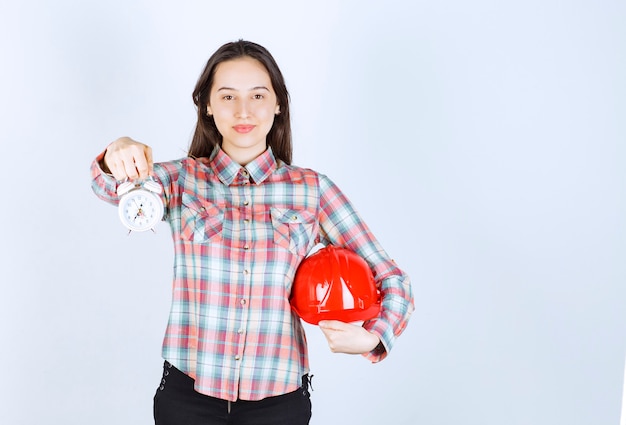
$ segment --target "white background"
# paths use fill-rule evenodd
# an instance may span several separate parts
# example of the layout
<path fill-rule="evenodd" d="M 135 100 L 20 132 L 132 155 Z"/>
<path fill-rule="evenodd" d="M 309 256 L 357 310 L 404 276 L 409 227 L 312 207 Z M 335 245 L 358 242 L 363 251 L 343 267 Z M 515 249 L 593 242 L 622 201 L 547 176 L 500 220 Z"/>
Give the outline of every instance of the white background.
<path fill-rule="evenodd" d="M 0 176 L 2 180 L 0 282 L 0 421 L 5 424 L 150 424 L 153 395 L 161 374 L 160 346 L 169 308 L 172 250 L 168 226 L 161 224 L 156 233 L 125 235 L 114 208 L 99 201 L 90 191 L 89 163 L 110 141 L 125 134 L 153 146 L 156 161 L 184 157 L 196 119 L 190 93 L 209 55 L 223 43 L 241 38 L 254 40 L 271 50 L 285 75 L 293 103 L 295 163 L 327 174 L 347 193 L 387 250 L 413 279 L 417 311 L 388 359 L 374 366 L 360 357 L 330 354 L 317 328 L 307 327 L 314 375 L 313 424 L 467 424 L 617 424 L 619 416 L 626 347 L 626 3 L 611 0 L 443 1 L 129 1 L 1 1 L 0 6 Z"/>

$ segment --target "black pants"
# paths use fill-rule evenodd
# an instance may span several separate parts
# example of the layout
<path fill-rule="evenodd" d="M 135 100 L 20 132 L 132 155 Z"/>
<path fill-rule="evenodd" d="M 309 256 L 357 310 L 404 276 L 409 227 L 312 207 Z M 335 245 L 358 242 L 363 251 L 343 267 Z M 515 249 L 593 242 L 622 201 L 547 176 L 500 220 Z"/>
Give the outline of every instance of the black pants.
<path fill-rule="evenodd" d="M 156 425 L 308 425 L 311 417 L 311 406 L 308 376 L 304 375 L 301 389 L 287 394 L 268 398 L 258 401 L 246 401 L 240 400 L 232 402 L 200 394 L 194 390 L 194 380 L 165 361 L 161 384 L 157 390 L 154 399 L 154 417 Z"/>

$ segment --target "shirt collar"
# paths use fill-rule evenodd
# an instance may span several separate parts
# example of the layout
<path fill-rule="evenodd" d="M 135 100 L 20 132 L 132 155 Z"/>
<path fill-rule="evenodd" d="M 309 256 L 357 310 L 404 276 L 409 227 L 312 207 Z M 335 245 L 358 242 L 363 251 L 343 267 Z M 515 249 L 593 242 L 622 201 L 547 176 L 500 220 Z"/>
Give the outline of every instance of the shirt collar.
<path fill-rule="evenodd" d="M 238 174 L 244 169 L 248 172 L 253 181 L 257 184 L 261 183 L 271 175 L 278 165 L 270 146 L 260 155 L 244 167 L 231 159 L 218 145 L 214 149 L 210 157 L 210 166 L 223 184 L 230 185 L 236 180 Z"/>

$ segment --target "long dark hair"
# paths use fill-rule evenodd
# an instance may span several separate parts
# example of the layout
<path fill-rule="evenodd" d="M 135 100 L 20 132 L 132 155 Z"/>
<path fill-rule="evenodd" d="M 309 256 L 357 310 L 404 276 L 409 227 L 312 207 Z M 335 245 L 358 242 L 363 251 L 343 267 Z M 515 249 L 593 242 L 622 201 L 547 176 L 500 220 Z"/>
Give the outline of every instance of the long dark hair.
<path fill-rule="evenodd" d="M 217 144 L 221 144 L 222 137 L 217 128 L 212 116 L 207 115 L 207 109 L 216 67 L 222 62 L 247 56 L 257 60 L 264 66 L 268 73 L 280 107 L 280 113 L 275 116 L 274 123 L 266 139 L 267 145 L 271 147 L 275 157 L 287 164 L 291 164 L 292 156 L 292 147 L 289 102 L 289 96 L 284 79 L 280 70 L 274 59 L 267 49 L 253 42 L 239 40 L 239 41 L 227 43 L 220 47 L 209 59 L 199 79 L 193 92 L 193 100 L 197 110 L 197 122 L 194 134 L 189 149 L 188 156 L 196 158 L 209 156 Z"/>

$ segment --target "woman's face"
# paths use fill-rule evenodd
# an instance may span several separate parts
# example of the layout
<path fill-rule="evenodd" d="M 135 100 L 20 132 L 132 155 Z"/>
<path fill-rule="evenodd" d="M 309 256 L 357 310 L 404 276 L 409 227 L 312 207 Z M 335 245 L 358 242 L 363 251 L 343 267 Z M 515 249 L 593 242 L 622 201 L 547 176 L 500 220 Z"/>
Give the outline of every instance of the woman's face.
<path fill-rule="evenodd" d="M 264 66 L 258 61 L 248 56 L 220 63 L 216 69 L 210 95 L 207 113 L 213 116 L 217 128 L 223 138 L 222 149 L 234 160 L 244 166 L 266 150 L 266 137 L 272 127 L 275 115 L 279 113 L 280 109 L 269 75 Z"/>

